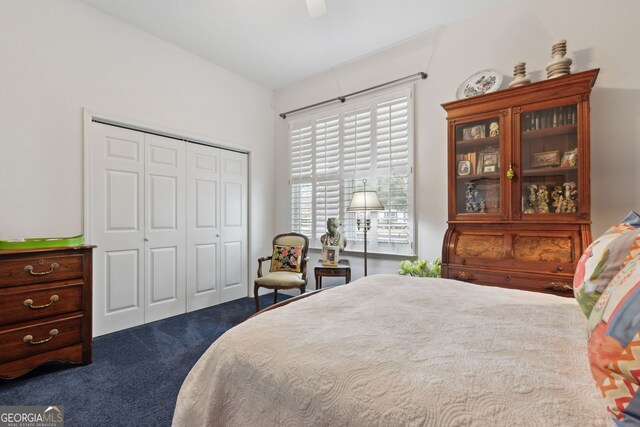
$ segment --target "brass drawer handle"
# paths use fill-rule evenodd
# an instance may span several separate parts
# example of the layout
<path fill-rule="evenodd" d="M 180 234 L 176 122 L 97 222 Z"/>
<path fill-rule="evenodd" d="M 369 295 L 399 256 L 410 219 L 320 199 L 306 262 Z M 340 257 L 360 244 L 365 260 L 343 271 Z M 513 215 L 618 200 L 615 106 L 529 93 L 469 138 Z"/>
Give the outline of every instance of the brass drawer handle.
<path fill-rule="evenodd" d="M 26 335 L 23 339 L 24 342 L 29 344 L 32 345 L 37 345 L 45 343 L 49 341 L 60 332 L 56 329 L 52 329 L 49 333 L 50 337 L 42 340 L 34 341 L 33 340 L 33 336 L 31 335 Z"/>
<path fill-rule="evenodd" d="M 34 276 L 40 276 L 47 275 L 51 273 L 59 268 L 59 264 L 57 263 L 52 263 L 49 271 L 39 272 L 35 272 L 33 271 L 34 267 L 30 265 L 28 265 L 24 267 L 24 271 Z"/>
<path fill-rule="evenodd" d="M 33 305 L 34 301 L 31 299 L 26 299 L 23 303 L 23 304 L 31 309 L 42 309 L 48 307 L 60 299 L 58 295 L 55 294 L 50 297 L 50 301 L 48 304 L 40 305 Z"/>
<path fill-rule="evenodd" d="M 573 292 L 573 287 L 570 285 L 566 283 L 560 282 L 552 282 L 544 286 L 544 289 L 551 290 L 559 292 Z"/>
<path fill-rule="evenodd" d="M 471 273 L 463 271 L 458 273 L 456 278 L 460 280 L 467 280 L 471 279 Z"/>

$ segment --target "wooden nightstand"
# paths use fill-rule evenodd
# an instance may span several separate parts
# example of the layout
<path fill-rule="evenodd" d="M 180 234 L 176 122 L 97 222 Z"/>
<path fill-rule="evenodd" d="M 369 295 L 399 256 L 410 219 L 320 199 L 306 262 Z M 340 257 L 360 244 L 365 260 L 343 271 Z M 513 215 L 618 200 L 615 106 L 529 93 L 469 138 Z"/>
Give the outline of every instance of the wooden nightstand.
<path fill-rule="evenodd" d="M 7 379 L 17 378 L 43 363 L 54 360 L 65 361 L 86 365 L 92 362 L 92 253 L 93 245 L 43 249 L 21 250 L 0 250 L 0 378 Z"/>
<path fill-rule="evenodd" d="M 343 259 L 338 261 L 338 266 L 334 267 L 328 266 L 323 265 L 322 260 L 319 260 L 314 269 L 315 280 L 316 284 L 316 289 L 322 289 L 322 277 L 345 277 L 345 283 L 348 284 L 351 278 L 351 272 L 349 260 Z"/>

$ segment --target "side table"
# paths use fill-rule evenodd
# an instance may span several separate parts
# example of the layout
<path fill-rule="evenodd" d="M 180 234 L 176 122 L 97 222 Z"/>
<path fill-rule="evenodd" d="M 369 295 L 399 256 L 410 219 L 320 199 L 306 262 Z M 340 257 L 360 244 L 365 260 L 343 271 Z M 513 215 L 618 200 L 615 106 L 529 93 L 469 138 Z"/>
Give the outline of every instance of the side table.
<path fill-rule="evenodd" d="M 351 273 L 350 264 L 348 259 L 343 259 L 338 261 L 338 266 L 329 266 L 323 265 L 322 260 L 318 261 L 314 269 L 315 280 L 316 284 L 316 289 L 322 289 L 322 277 L 345 277 L 345 283 L 348 284 L 351 278 Z"/>

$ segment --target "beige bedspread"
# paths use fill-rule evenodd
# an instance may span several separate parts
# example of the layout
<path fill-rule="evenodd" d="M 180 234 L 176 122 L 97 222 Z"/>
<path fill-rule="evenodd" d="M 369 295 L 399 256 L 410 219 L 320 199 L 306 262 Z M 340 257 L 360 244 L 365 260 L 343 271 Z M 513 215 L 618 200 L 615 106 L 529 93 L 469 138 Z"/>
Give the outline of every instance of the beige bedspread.
<path fill-rule="evenodd" d="M 441 426 L 609 426 L 603 404 L 590 377 L 586 349 L 586 320 L 573 299 L 513 290 L 478 286 L 445 279 L 422 279 L 390 275 L 376 275 L 325 291 L 319 294 L 262 314 L 231 329 L 215 342 L 195 365 L 182 386 L 173 420 L 175 426 Z"/>

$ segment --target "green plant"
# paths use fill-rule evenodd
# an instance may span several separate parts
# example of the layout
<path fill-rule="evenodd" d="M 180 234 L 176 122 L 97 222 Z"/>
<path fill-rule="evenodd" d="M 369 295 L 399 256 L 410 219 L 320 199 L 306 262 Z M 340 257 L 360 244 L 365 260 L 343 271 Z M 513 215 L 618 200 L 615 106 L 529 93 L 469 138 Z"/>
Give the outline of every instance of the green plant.
<path fill-rule="evenodd" d="M 409 260 L 403 260 L 400 264 L 400 270 L 397 272 L 401 275 L 408 275 L 416 277 L 441 277 L 441 259 L 437 258 L 430 264 L 427 259 L 418 258 L 413 261 Z"/>

